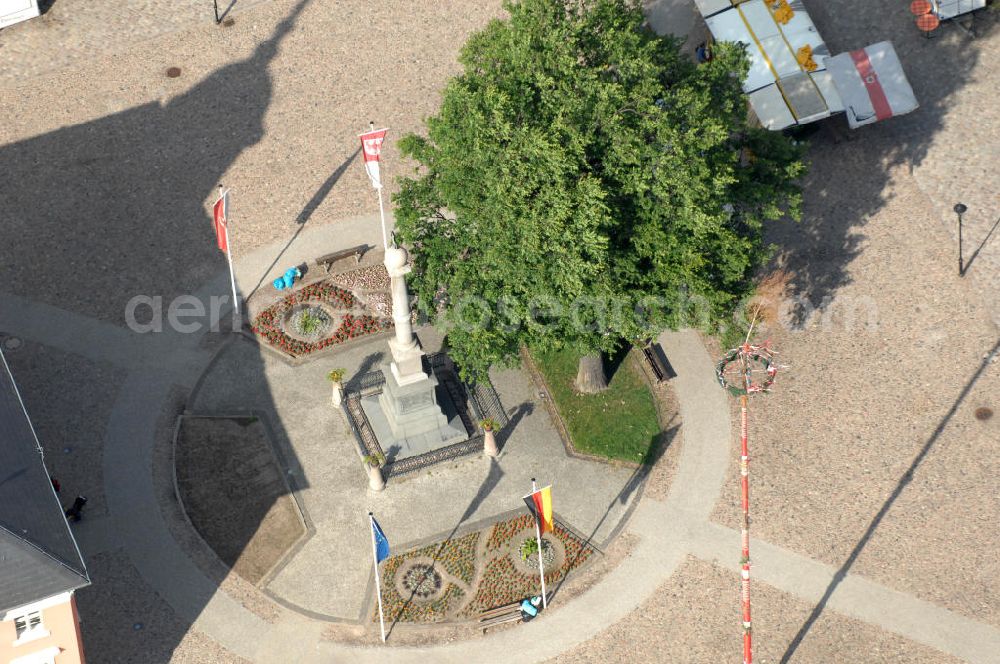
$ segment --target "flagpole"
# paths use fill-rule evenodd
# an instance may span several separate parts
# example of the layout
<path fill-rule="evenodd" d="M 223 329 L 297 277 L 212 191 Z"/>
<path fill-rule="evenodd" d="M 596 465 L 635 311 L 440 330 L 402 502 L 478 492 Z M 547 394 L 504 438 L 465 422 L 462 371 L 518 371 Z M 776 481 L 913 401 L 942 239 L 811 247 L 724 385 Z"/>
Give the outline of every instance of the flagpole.
<path fill-rule="evenodd" d="M 379 571 L 378 566 L 377 547 L 375 535 L 375 526 L 372 512 L 369 512 L 371 538 L 372 544 L 375 573 L 376 591 L 378 602 L 382 642 L 386 643 L 386 636 L 384 622 L 384 617 L 381 593 Z"/>
<path fill-rule="evenodd" d="M 381 222 L 382 229 L 384 249 L 388 250 L 388 244 L 386 227 L 383 204 L 382 191 L 382 186 L 380 182 L 377 188 Z"/>
<path fill-rule="evenodd" d="M 540 528 L 540 520 L 544 516 L 540 513 L 536 515 L 535 523 L 536 527 L 536 536 L 538 547 L 539 568 L 541 583 L 542 599 L 543 609 L 547 608 L 546 588 L 545 584 L 543 559 L 542 550 L 542 542 Z M 532 477 L 532 493 L 536 493 L 536 480 Z"/>
<path fill-rule="evenodd" d="M 240 308 L 236 288 L 234 272 L 231 255 L 228 231 L 229 218 L 228 217 L 228 207 L 225 202 L 223 204 L 226 215 L 224 229 L 226 244 L 226 255 L 230 273 L 234 307 L 236 314 L 240 315 Z M 220 198 L 223 198 L 228 192 L 223 190 L 223 186 L 219 184 Z"/>
<path fill-rule="evenodd" d="M 380 213 L 381 226 L 383 235 L 383 241 L 384 249 L 388 250 L 388 237 L 386 227 L 383 202 L 382 193 L 381 174 L 381 170 L 379 167 L 379 176 L 378 183 L 376 187 L 378 198 Z M 375 127 L 374 121 L 370 121 L 370 131 L 374 131 Z"/>

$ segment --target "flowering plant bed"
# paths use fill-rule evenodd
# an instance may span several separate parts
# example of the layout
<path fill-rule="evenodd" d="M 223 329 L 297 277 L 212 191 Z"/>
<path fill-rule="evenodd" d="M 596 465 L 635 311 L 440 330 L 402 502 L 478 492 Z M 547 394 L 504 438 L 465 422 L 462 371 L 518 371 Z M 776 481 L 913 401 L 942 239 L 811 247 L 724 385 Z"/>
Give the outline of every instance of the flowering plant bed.
<path fill-rule="evenodd" d="M 324 281 L 311 284 L 286 296 L 257 315 L 250 330 L 272 346 L 294 357 L 304 355 L 352 339 L 379 332 L 392 326 L 391 319 L 377 318 L 367 313 L 352 293 L 330 283 Z M 328 337 L 316 340 L 308 340 L 292 337 L 283 327 L 284 318 L 297 307 L 307 303 L 323 303 L 340 315 L 340 322 Z"/>
<path fill-rule="evenodd" d="M 507 542 L 496 550 L 501 554 L 491 557 L 477 585 L 475 594 L 462 610 L 463 617 L 473 618 L 483 611 L 515 602 L 540 593 L 540 584 L 536 567 L 533 574 L 527 574 L 516 566 L 510 557 L 512 547 L 520 544 L 521 538 L 514 538 L 527 527 L 532 527 L 532 518 L 527 515 L 494 525 L 494 532 L 501 531 Z M 584 544 L 573 534 L 557 524 L 552 532 L 544 534 L 543 541 L 554 537 L 564 546 L 565 553 L 557 569 L 547 569 L 545 575 L 547 589 L 550 593 L 567 574 L 587 561 L 593 552 L 592 548 Z M 520 556 L 520 551 L 514 551 L 513 555 Z"/>
<path fill-rule="evenodd" d="M 477 618 L 481 612 L 540 593 L 537 568 L 530 569 L 512 559 L 521 555 L 520 548 L 526 536 L 534 532 L 534 521 L 526 514 L 498 522 L 484 529 L 453 540 L 435 543 L 390 557 L 381 565 L 382 597 L 386 620 L 402 622 L 455 622 Z M 546 569 L 546 582 L 550 591 L 572 570 L 586 562 L 594 551 L 570 531 L 557 524 L 554 531 L 545 535 L 542 540 L 552 543 L 559 554 Z M 371 619 L 378 621 L 378 611 L 376 606 Z M 411 588 L 410 592 L 401 593 L 401 588 Z"/>
<path fill-rule="evenodd" d="M 457 604 L 463 600 L 473 576 L 475 568 L 476 547 L 480 533 L 474 532 L 460 538 L 430 545 L 391 557 L 383 563 L 381 574 L 384 581 L 382 585 L 382 600 L 386 620 L 404 622 L 437 622 L 443 620 Z M 409 596 L 404 597 L 400 594 L 395 577 L 405 562 L 415 558 L 431 559 L 446 588 L 437 599 L 430 603 L 422 603 Z M 378 621 L 377 607 L 372 618 Z M 464 588 L 456 584 L 456 579 Z M 404 567 L 404 573 L 410 571 Z"/>
<path fill-rule="evenodd" d="M 517 533 L 533 524 L 531 515 L 526 514 L 515 518 L 496 523 L 491 530 L 486 546 L 488 551 L 498 550 L 509 542 Z"/>

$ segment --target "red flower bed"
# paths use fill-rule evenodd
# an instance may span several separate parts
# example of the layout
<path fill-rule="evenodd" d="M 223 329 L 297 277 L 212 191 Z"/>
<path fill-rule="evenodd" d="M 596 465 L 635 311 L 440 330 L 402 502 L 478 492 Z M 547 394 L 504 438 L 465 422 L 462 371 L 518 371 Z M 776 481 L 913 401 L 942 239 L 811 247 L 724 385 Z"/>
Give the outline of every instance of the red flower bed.
<path fill-rule="evenodd" d="M 344 314 L 341 323 L 329 337 L 314 342 L 304 341 L 291 337 L 282 329 L 281 320 L 296 305 L 312 302 L 321 302 L 331 305 L 335 310 L 347 311 L 359 307 L 357 300 L 350 292 L 325 282 L 317 282 L 287 296 L 259 314 L 250 329 L 273 346 L 293 356 L 301 356 L 352 339 L 372 334 L 391 327 L 393 323 L 388 319 L 379 319 L 368 314 L 357 315 L 350 313 Z"/>

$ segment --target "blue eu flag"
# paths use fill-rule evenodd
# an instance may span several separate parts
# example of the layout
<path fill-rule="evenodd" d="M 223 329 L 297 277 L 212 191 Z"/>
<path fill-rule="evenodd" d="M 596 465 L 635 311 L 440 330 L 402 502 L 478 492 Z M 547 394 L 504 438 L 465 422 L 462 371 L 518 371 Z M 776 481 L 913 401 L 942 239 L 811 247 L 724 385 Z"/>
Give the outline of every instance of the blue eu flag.
<path fill-rule="evenodd" d="M 390 548 L 389 543 L 381 528 L 374 518 L 375 517 L 371 517 L 371 523 L 374 535 L 376 554 L 376 563 L 379 563 L 390 556 Z"/>

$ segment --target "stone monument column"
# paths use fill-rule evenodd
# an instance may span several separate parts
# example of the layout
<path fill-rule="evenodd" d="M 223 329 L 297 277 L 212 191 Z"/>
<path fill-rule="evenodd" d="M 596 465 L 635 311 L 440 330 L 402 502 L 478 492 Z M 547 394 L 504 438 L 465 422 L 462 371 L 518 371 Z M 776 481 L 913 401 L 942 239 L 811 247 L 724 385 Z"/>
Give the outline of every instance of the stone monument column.
<path fill-rule="evenodd" d="M 392 314 L 395 327 L 395 335 L 388 343 L 393 360 L 383 370 L 386 382 L 380 395 L 362 399 L 362 406 L 382 446 L 390 457 L 405 457 L 423 453 L 468 437 L 453 404 L 447 414 L 442 408 L 438 392 L 438 379 L 432 372 L 424 368 L 424 353 L 413 331 L 405 275 L 411 271 L 406 250 L 391 246 L 385 253 L 384 264 L 391 280 Z M 447 401 L 447 394 L 441 396 Z"/>
<path fill-rule="evenodd" d="M 412 330 L 411 315 L 408 292 L 405 277 L 412 269 L 408 264 L 408 254 L 403 248 L 391 247 L 385 251 L 384 264 L 390 277 L 392 304 L 392 315 L 395 328 L 395 337 L 388 342 L 392 356 L 391 371 L 399 385 L 407 385 L 429 377 L 423 370 L 422 358 L 424 354 Z"/>

